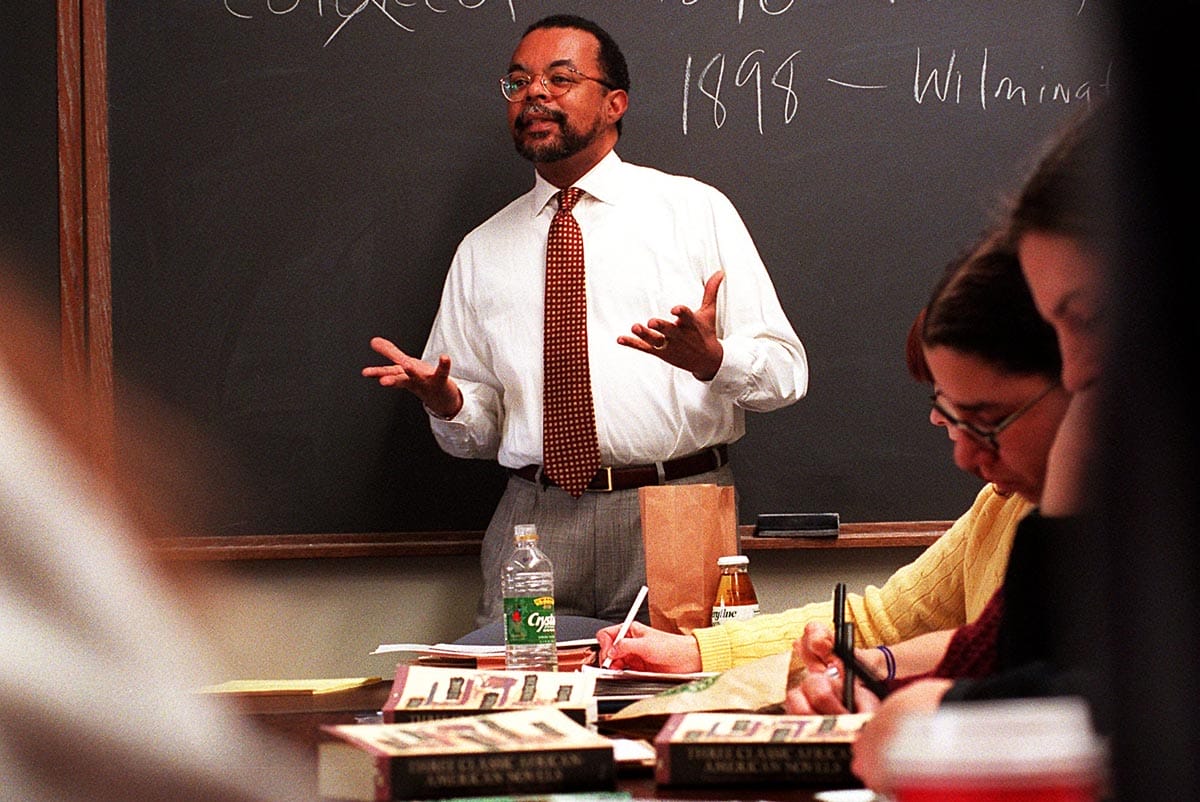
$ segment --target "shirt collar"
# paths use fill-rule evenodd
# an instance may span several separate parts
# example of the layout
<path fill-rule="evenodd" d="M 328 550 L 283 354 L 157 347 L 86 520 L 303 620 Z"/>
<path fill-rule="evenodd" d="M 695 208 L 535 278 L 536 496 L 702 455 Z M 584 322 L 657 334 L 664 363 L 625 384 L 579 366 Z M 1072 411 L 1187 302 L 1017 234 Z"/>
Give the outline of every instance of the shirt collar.
<path fill-rule="evenodd" d="M 600 160 L 592 169 L 573 184 L 601 202 L 612 203 L 618 198 L 620 184 L 618 177 L 622 161 L 613 149 Z M 550 203 L 560 189 L 535 172 L 535 185 L 529 196 L 531 216 L 537 217 Z"/>

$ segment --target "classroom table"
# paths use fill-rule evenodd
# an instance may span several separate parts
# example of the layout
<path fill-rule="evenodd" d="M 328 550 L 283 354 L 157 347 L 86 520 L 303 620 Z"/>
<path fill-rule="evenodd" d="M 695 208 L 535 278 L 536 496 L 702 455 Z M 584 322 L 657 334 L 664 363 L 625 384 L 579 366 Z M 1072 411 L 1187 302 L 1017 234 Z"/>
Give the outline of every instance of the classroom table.
<path fill-rule="evenodd" d="M 252 721 L 275 735 L 283 737 L 311 752 L 314 768 L 314 800 L 317 800 L 315 789 L 316 748 L 320 738 L 320 725 L 350 723 L 378 713 L 386 700 L 391 686 L 391 679 L 386 679 L 365 686 L 332 693 L 312 695 L 270 695 L 237 697 L 237 704 Z M 665 788 L 656 785 L 649 770 L 641 769 L 627 771 L 622 769 L 618 778 L 618 790 L 627 791 L 636 799 L 707 800 L 763 800 L 771 802 L 813 802 L 815 791 L 802 789 L 759 787 L 733 788 Z"/>

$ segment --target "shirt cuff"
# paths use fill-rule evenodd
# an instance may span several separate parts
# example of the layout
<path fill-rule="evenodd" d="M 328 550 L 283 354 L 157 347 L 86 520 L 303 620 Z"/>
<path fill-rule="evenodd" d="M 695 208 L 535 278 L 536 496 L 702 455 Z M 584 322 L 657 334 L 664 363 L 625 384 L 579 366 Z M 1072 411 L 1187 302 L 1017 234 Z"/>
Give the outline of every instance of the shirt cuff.
<path fill-rule="evenodd" d="M 458 413 L 450 416 L 444 416 L 437 413 L 424 404 L 422 405 L 427 414 L 433 418 L 442 421 L 450 421 L 454 420 Z M 459 411 L 461 412 L 461 407 Z"/>
<path fill-rule="evenodd" d="M 711 390 L 721 395 L 739 397 L 744 391 L 747 377 L 753 371 L 755 355 L 752 349 L 747 347 L 736 338 L 722 339 L 723 356 L 721 365 L 709 383 Z"/>
<path fill-rule="evenodd" d="M 691 634 L 696 639 L 700 653 L 702 670 L 708 672 L 723 672 L 732 667 L 732 644 L 726 632 L 719 626 L 696 628 Z"/>

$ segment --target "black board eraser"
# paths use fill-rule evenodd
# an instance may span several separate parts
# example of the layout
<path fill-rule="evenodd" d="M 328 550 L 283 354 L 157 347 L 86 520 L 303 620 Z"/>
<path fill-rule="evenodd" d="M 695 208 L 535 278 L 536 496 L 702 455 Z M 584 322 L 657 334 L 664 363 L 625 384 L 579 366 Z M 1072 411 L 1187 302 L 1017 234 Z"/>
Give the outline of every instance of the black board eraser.
<path fill-rule="evenodd" d="M 840 525 L 839 513 L 762 513 L 757 516 L 754 535 L 766 537 L 837 537 Z"/>

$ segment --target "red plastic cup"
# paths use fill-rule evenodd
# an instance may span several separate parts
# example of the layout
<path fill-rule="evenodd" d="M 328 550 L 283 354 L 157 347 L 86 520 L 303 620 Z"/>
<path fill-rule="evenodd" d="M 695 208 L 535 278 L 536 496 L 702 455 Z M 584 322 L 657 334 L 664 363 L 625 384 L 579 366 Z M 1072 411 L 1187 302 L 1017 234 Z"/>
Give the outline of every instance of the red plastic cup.
<path fill-rule="evenodd" d="M 1052 698 L 945 704 L 932 714 L 912 716 L 902 721 L 885 757 L 895 802 L 1099 802 L 1106 786 L 1107 749 L 1093 730 L 1087 705 L 1081 698 Z"/>

